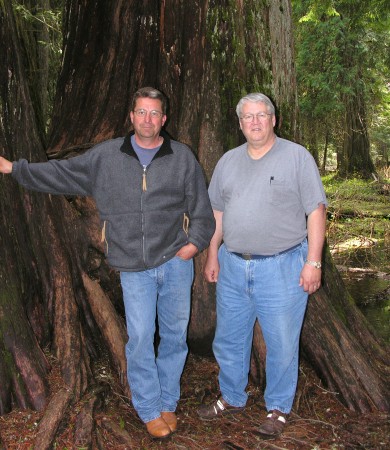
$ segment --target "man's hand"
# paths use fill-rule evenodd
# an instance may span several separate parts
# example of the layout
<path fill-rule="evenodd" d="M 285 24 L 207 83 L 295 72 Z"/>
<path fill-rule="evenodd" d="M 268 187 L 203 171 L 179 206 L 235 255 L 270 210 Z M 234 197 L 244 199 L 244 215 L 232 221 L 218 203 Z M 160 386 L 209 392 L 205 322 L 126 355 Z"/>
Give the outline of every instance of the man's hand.
<path fill-rule="evenodd" d="M 198 251 L 198 249 L 194 244 L 190 243 L 188 243 L 180 249 L 179 250 L 175 255 L 184 260 L 188 260 L 194 257 Z"/>
<path fill-rule="evenodd" d="M 3 157 L 0 156 L 0 173 L 7 174 L 8 174 L 12 172 L 12 162 L 11 162 Z"/>
<path fill-rule="evenodd" d="M 301 272 L 300 277 L 300 281 L 299 285 L 303 287 L 304 291 L 308 292 L 308 294 L 312 294 L 320 288 L 321 284 L 321 273 L 322 273 L 321 269 L 318 269 L 307 264 L 305 264 Z"/>
<path fill-rule="evenodd" d="M 223 216 L 223 211 L 213 210 L 214 216 L 216 223 L 216 227 L 215 232 L 212 238 L 208 249 L 207 250 L 207 259 L 203 270 L 204 278 L 209 282 L 215 283 L 218 281 L 218 277 L 220 269 L 218 258 L 218 250 L 221 244 L 223 236 L 222 228 Z"/>
<path fill-rule="evenodd" d="M 217 255 L 214 257 L 209 254 L 208 255 L 204 268 L 204 277 L 208 282 L 212 282 L 216 283 L 218 281 L 218 277 L 220 268 Z"/>

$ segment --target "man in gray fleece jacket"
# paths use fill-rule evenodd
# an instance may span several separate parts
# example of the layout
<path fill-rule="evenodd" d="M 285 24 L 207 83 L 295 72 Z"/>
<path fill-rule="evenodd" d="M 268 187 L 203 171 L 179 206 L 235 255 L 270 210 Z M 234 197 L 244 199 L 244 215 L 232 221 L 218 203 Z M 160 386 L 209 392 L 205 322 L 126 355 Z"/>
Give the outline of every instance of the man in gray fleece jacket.
<path fill-rule="evenodd" d="M 95 199 L 102 223 L 102 232 L 108 263 L 120 273 L 129 339 L 126 345 L 127 373 L 134 407 L 152 438 L 166 438 L 177 429 L 176 407 L 180 396 L 180 380 L 187 353 L 186 335 L 190 311 L 190 299 L 193 276 L 193 257 L 208 246 L 215 229 L 215 223 L 202 171 L 188 146 L 172 140 L 162 130 L 166 117 L 166 98 L 158 90 L 148 87 L 139 90 L 134 94 L 130 118 L 135 131 L 128 136 L 103 142 L 82 155 L 66 160 L 53 160 L 42 163 L 29 163 L 25 160 L 11 162 L 0 156 L 0 173 L 10 173 L 24 188 L 54 194 L 91 196 Z M 154 347 L 156 313 L 158 317 L 160 343 L 156 357 Z"/>

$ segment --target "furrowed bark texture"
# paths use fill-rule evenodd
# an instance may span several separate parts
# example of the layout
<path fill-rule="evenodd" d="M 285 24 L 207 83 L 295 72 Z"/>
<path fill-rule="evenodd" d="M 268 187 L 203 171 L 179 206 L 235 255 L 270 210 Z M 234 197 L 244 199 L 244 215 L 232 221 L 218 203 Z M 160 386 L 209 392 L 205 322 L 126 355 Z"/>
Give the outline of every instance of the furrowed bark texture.
<path fill-rule="evenodd" d="M 72 399 L 77 400 L 87 388 L 91 378 L 90 357 L 99 353 L 88 341 L 93 338 L 100 345 L 100 334 L 86 302 L 87 296 L 82 281 L 80 259 L 88 261 L 88 248 L 83 229 L 84 223 L 65 198 L 28 192 L 18 187 L 11 177 L 2 176 L 0 181 L 2 194 L 0 226 L 1 252 L 0 274 L 2 282 L 0 301 L 1 358 L 0 363 L 0 411 L 2 415 L 15 407 L 42 409 L 47 405 L 49 391 L 47 378 L 50 367 L 42 349 L 48 349 L 58 358 L 65 385 L 72 393 Z M 2 66 L 0 70 L 2 120 L 0 124 L 1 153 L 12 161 L 22 157 L 34 162 L 46 159 L 26 79 L 21 49 L 10 2 L 5 0 L 0 6 Z"/>

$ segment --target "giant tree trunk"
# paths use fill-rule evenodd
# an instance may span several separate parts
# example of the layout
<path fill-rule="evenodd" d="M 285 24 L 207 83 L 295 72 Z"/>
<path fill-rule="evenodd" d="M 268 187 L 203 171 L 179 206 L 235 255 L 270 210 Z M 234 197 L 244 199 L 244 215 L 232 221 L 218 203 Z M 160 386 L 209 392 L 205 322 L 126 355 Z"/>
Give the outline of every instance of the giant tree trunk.
<path fill-rule="evenodd" d="M 50 157 L 63 157 L 79 151 L 95 142 L 125 133 L 129 126 L 128 115 L 132 93 L 141 86 L 151 84 L 166 93 L 170 102 L 167 130 L 175 138 L 189 145 L 196 154 L 209 180 L 216 163 L 224 151 L 240 144 L 243 138 L 239 130 L 235 107 L 243 91 L 262 90 L 277 101 L 280 121 L 285 136 L 296 137 L 297 100 L 292 56 L 291 9 L 289 1 L 272 2 L 270 9 L 254 1 L 234 2 L 230 5 L 205 2 L 181 2 L 177 0 L 166 0 L 158 7 L 158 2 L 149 0 L 141 4 L 137 2 L 90 2 L 88 11 L 76 7 L 78 2 L 70 0 L 66 20 L 64 63 L 59 79 L 58 91 L 48 153 Z M 214 287 L 207 284 L 201 276 L 205 253 L 195 261 L 197 275 L 193 289 L 194 297 L 189 334 L 191 347 L 201 346 L 205 352 L 210 352 L 215 318 Z M 95 29 L 108 30 L 99 39 L 95 39 Z M 122 14 L 119 25 L 115 11 Z M 253 24 L 254 17 L 261 26 L 257 27 Z M 78 49 L 85 49 L 82 59 Z"/>
<path fill-rule="evenodd" d="M 48 377 L 49 365 L 43 352 L 46 348 L 58 359 L 65 387 L 65 406 L 77 401 L 88 388 L 92 380 L 91 357 L 98 357 L 98 346 L 105 346 L 109 349 L 112 360 L 121 375 L 125 370 L 123 344 L 125 340 L 124 321 L 118 322 L 111 303 L 100 287 L 96 288 L 84 271 L 93 272 L 88 245 L 94 238 L 94 221 L 84 222 L 88 212 L 84 207 L 83 214 L 84 219 L 80 220 L 78 212 L 65 198 L 28 192 L 18 187 L 12 179 L 1 176 L 0 183 L 2 196 L 0 221 L 1 231 L 0 275 L 1 279 L 0 312 L 1 349 L 0 368 L 0 413 L 4 414 L 15 407 L 42 409 L 46 407 L 49 396 Z M 1 153 L 12 160 L 24 157 L 34 161 L 46 159 L 41 140 L 25 75 L 25 69 L 10 2 L 5 0 L 0 7 L 0 40 L 2 60 L 0 75 L 2 120 L 0 124 Z M 52 444 L 46 440 L 54 434 L 62 418 L 58 408 L 46 416 L 51 425 L 51 431 L 45 428 L 46 420 L 41 421 L 43 432 L 38 448 L 47 448 Z M 107 304 L 104 325 L 99 327 L 104 304 Z M 100 304 L 96 306 L 89 298 L 92 294 L 95 300 L 100 293 Z M 97 256 L 100 249 L 95 245 Z"/>
<path fill-rule="evenodd" d="M 170 99 L 168 130 L 172 136 L 192 146 L 209 180 L 216 162 L 225 150 L 242 143 L 234 108 L 243 92 L 261 90 L 275 99 L 278 107 L 280 132 L 286 137 L 295 138 L 297 101 L 292 56 L 290 5 L 288 0 L 273 1 L 270 8 L 255 0 L 243 2 L 183 2 L 179 0 L 116 1 L 68 0 L 66 12 L 64 54 L 47 153 L 50 158 L 71 156 L 100 141 L 125 133 L 129 125 L 128 115 L 131 95 L 139 86 L 152 85 L 164 91 Z M 0 317 L 1 336 L 0 349 L 7 352 L 7 366 L 0 363 L 0 389 L 3 414 L 14 406 L 43 408 L 48 400 L 47 379 L 48 364 L 41 349 L 46 347 L 59 358 L 66 389 L 61 391 L 51 400 L 39 431 L 36 448 L 48 448 L 54 440 L 58 425 L 68 408 L 92 386 L 93 378 L 91 359 L 96 359 L 102 351 L 107 352 L 126 392 L 124 348 L 126 337 L 118 275 L 107 267 L 99 240 L 99 221 L 92 199 L 73 199 L 29 193 L 17 187 L 11 178 L 1 177 L 1 230 L 1 279 L 7 279 L 7 284 L 0 297 L 0 314 L 12 305 L 17 309 L 7 322 Z M 365 343 L 355 336 L 366 333 L 366 324 L 358 325 L 356 309 L 344 299 L 328 326 L 317 327 L 317 317 L 309 310 L 303 340 L 304 351 L 326 383 L 341 391 L 341 398 L 352 407 L 362 410 L 388 407 L 374 389 L 371 396 L 363 386 L 348 382 L 352 372 L 340 363 L 336 374 L 330 370 L 335 350 L 341 358 L 350 348 L 360 357 L 372 357 L 365 379 L 381 387 L 380 358 L 386 361 L 386 354 L 370 353 L 374 340 Z M 0 3 L 2 65 L 0 69 L 1 95 L 3 120 L 0 124 L 2 151 L 10 159 L 22 157 L 42 161 L 46 158 L 27 85 L 9 0 Z M 210 351 L 215 324 L 215 287 L 204 282 L 201 272 L 205 254 L 196 257 L 196 273 L 189 338 L 193 350 Z M 341 286 L 337 292 L 330 290 L 323 295 L 317 306 L 333 311 L 334 295 L 346 299 L 345 289 Z M 343 334 L 343 341 L 326 345 L 329 339 L 344 330 L 345 325 L 339 317 L 352 316 L 354 327 Z M 326 286 L 340 285 L 330 260 L 325 269 Z M 256 354 L 259 373 L 263 366 L 262 352 Z M 18 355 L 24 355 L 23 365 L 16 360 Z M 321 346 L 321 359 L 314 350 Z M 40 382 L 31 384 L 31 374 Z M 29 374 L 22 370 L 31 366 Z M 27 388 L 21 389 L 21 379 Z"/>

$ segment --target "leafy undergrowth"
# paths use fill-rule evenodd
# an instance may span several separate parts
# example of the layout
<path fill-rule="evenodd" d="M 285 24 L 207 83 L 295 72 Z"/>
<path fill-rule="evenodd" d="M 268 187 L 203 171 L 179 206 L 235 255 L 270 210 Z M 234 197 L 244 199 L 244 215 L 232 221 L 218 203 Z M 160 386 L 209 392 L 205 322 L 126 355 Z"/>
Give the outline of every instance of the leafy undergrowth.
<path fill-rule="evenodd" d="M 114 381 L 106 369 L 100 371 L 100 383 L 107 384 L 109 388 L 104 404 L 104 411 L 95 411 L 94 449 L 120 450 L 131 449 L 141 450 L 165 449 L 169 450 L 194 449 L 211 450 L 224 449 L 228 450 L 253 449 L 374 449 L 389 448 L 390 424 L 390 415 L 378 412 L 360 414 L 350 411 L 342 406 L 337 399 L 337 394 L 330 392 L 322 386 L 315 374 L 305 364 L 301 365 L 298 391 L 293 411 L 289 418 L 288 425 L 283 435 L 276 440 L 264 440 L 257 431 L 259 423 L 266 417 L 261 389 L 252 384 L 247 388 L 250 395 L 245 412 L 232 416 L 228 416 L 209 422 L 199 420 L 196 413 L 197 407 L 203 402 L 212 401 L 218 395 L 217 388 L 218 367 L 214 359 L 190 355 L 182 378 L 182 396 L 178 409 L 178 432 L 166 441 L 153 441 L 147 436 L 144 426 L 127 400 L 118 394 Z M 32 449 L 41 413 L 17 410 L 0 418 L 0 433 L 6 450 L 23 450 Z M 54 448 L 63 450 L 68 449 L 83 449 L 88 448 L 73 445 L 73 430 L 79 405 L 75 405 L 70 416 L 66 418 L 68 426 L 59 435 Z M 61 380 L 58 374 L 58 368 L 53 367 L 52 376 L 52 393 L 61 388 Z"/>
<path fill-rule="evenodd" d="M 328 198 L 331 209 L 337 211 L 352 212 L 352 215 L 358 216 L 362 214 L 373 217 L 385 217 L 389 218 L 389 203 L 390 187 L 388 182 L 380 182 L 372 180 L 366 180 L 359 178 L 355 178 L 343 179 L 334 174 L 329 174 L 322 177 L 323 184 Z"/>
<path fill-rule="evenodd" d="M 381 182 L 356 178 L 350 179 L 342 179 L 333 174 L 322 177 L 328 200 L 327 240 L 335 262 L 344 275 L 347 273 L 347 268 L 367 268 L 367 275 L 371 271 L 377 271 L 382 276 L 390 271 L 390 186 L 388 174 L 384 172 L 380 178 L 386 181 Z"/>
<path fill-rule="evenodd" d="M 322 177 L 322 179 L 328 200 L 328 239 L 331 246 L 350 239 L 359 239 L 372 240 L 379 243 L 390 240 L 390 210 L 389 206 L 390 187 L 390 183 L 383 183 L 355 178 L 351 179 L 342 179 L 338 178 L 334 175 L 330 174 Z"/>

